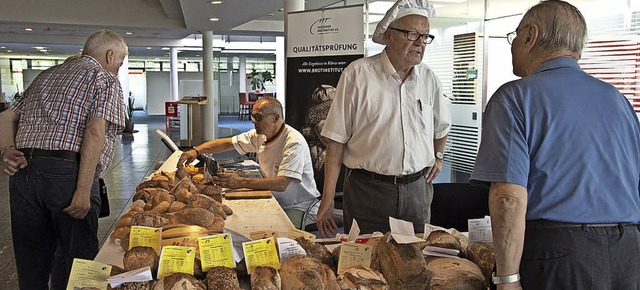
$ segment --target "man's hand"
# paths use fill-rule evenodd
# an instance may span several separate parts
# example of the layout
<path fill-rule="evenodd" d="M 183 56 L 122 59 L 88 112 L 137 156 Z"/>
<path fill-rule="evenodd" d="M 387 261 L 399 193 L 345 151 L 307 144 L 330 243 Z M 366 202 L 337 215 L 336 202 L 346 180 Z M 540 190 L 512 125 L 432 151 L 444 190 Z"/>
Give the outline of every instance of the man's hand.
<path fill-rule="evenodd" d="M 321 201 L 319 209 L 315 220 L 319 233 L 324 237 L 330 237 L 334 236 L 337 232 L 338 228 L 333 217 L 334 203 L 335 203 L 333 199 L 323 198 Z"/>
<path fill-rule="evenodd" d="M 425 176 L 427 182 L 431 182 L 438 176 L 442 169 L 443 164 L 443 160 L 437 159 L 436 158 L 434 165 L 428 169 L 428 170 Z"/>
<path fill-rule="evenodd" d="M 188 164 L 192 163 L 197 157 L 197 152 L 194 150 L 190 150 L 186 151 L 181 154 L 176 166 L 178 168 L 183 168 L 185 165 L 185 161 L 187 165 Z"/>
<path fill-rule="evenodd" d="M 84 218 L 91 208 L 90 203 L 90 192 L 83 192 L 75 191 L 70 205 L 62 210 L 68 214 L 72 217 L 80 220 Z"/>
<path fill-rule="evenodd" d="M 244 178 L 237 175 L 235 171 L 231 170 L 228 170 L 223 173 L 218 174 L 217 176 L 213 176 L 212 179 L 214 183 L 224 188 L 236 189 L 244 187 Z"/>
<path fill-rule="evenodd" d="M 2 160 L 4 164 L 4 172 L 9 175 L 12 176 L 19 170 L 26 167 L 29 164 L 24 156 L 24 153 L 14 148 L 9 148 L 3 152 Z"/>

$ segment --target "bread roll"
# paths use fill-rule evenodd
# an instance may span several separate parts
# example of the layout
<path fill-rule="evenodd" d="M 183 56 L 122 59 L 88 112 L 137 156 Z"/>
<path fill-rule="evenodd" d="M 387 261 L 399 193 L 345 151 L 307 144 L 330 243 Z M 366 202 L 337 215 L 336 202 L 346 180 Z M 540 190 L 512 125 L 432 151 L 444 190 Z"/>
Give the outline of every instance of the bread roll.
<path fill-rule="evenodd" d="M 156 282 L 153 287 L 153 290 L 207 290 L 207 287 L 193 276 L 188 274 L 182 273 L 176 273 L 171 275 L 163 277 Z"/>
<path fill-rule="evenodd" d="M 126 226 L 124 227 L 120 227 L 115 229 L 110 236 L 110 239 L 113 240 L 119 239 L 122 240 L 128 240 L 129 238 L 131 226 Z"/>
<path fill-rule="evenodd" d="M 208 290 L 240 290 L 239 282 L 236 270 L 231 268 L 221 267 L 214 267 L 207 272 Z"/>
<path fill-rule="evenodd" d="M 152 207 L 151 211 L 159 213 L 167 213 L 170 206 L 170 202 L 166 201 L 163 201 L 161 202 L 153 208 Z"/>
<path fill-rule="evenodd" d="M 337 281 L 341 288 L 341 289 L 368 290 L 389 290 L 389 287 L 385 279 L 382 274 L 377 271 L 367 267 L 358 266 L 353 268 L 348 269 L 337 277 Z"/>
<path fill-rule="evenodd" d="M 302 255 L 294 255 L 289 257 L 282 263 L 280 273 L 282 285 L 282 290 L 298 290 L 302 289 L 309 290 L 339 290 L 340 288 L 337 283 L 334 272 L 326 265 L 320 262 L 318 259 Z"/>
<path fill-rule="evenodd" d="M 132 217 L 123 217 L 115 224 L 115 228 L 119 228 L 123 227 L 130 226 L 131 218 Z"/>
<path fill-rule="evenodd" d="M 479 268 L 473 263 L 467 259 L 459 258 L 433 257 L 428 257 L 425 266 L 429 276 L 428 285 L 428 290 L 486 290 L 488 286 Z"/>
<path fill-rule="evenodd" d="M 425 289 L 428 279 L 427 271 L 425 268 L 425 260 L 419 244 L 415 243 L 407 244 L 399 244 L 394 240 L 387 242 L 390 232 L 388 232 L 384 237 L 379 240 L 375 249 L 381 270 L 381 272 L 387 281 L 391 289 L 408 290 L 421 289 Z"/>
<path fill-rule="evenodd" d="M 251 275 L 251 290 L 281 290 L 281 279 L 277 270 L 271 267 L 257 266 L 253 271 Z"/>
<path fill-rule="evenodd" d="M 137 246 L 125 252 L 123 261 L 124 269 L 126 272 L 133 270 L 149 266 L 152 273 L 156 273 L 158 268 L 159 257 L 153 248 L 149 247 L 145 247 Z"/>

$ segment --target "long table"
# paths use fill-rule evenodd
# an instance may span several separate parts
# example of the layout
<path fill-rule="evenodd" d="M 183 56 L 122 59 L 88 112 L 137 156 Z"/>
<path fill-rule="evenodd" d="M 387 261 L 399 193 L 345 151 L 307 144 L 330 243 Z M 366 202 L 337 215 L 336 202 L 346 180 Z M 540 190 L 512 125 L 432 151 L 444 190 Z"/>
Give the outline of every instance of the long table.
<path fill-rule="evenodd" d="M 223 199 L 223 203 L 227 205 L 233 210 L 233 214 L 228 216 L 225 222 L 225 229 L 229 229 L 246 237 L 249 237 L 249 233 L 261 230 L 276 231 L 282 237 L 286 237 L 290 229 L 295 228 L 276 200 L 272 197 L 267 199 L 239 199 L 227 200 Z M 94 260 L 100 262 L 123 267 L 123 260 L 124 252 L 119 245 L 109 239 L 102 247 Z M 181 151 L 175 151 L 164 163 L 158 170 L 168 172 L 175 171 L 175 167 L 181 153 Z"/>

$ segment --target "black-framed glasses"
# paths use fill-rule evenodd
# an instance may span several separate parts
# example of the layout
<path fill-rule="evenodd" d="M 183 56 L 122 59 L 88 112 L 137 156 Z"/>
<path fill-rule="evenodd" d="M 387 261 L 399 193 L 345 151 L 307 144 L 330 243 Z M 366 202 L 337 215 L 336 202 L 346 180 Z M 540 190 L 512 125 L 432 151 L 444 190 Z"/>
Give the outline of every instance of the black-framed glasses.
<path fill-rule="evenodd" d="M 251 114 L 251 119 L 257 122 L 261 121 L 264 117 L 271 115 L 275 115 L 277 113 L 269 113 L 267 114 Z"/>
<path fill-rule="evenodd" d="M 508 43 L 511 45 L 512 44 L 514 39 L 516 38 L 517 34 L 517 33 L 518 32 L 515 31 L 511 32 L 507 34 L 506 33 Z"/>
<path fill-rule="evenodd" d="M 419 33 L 418 31 L 406 30 L 393 27 L 389 27 L 390 29 L 395 30 L 401 32 L 403 32 L 408 40 L 413 41 L 419 40 L 417 39 L 421 37 L 422 37 L 422 42 L 426 44 L 430 44 L 433 40 L 436 37 L 432 35 L 427 33 L 423 34 Z"/>

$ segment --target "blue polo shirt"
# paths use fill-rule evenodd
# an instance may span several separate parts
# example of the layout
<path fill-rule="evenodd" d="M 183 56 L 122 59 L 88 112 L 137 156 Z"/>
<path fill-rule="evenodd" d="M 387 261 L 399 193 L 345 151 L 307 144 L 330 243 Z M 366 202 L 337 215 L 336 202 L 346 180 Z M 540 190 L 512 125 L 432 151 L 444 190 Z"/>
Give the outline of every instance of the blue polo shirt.
<path fill-rule="evenodd" d="M 574 58 L 560 57 L 540 65 L 530 76 L 504 84 L 491 98 L 484 113 L 481 144 L 470 183 L 487 185 L 491 182 L 506 182 L 520 185 L 528 189 L 527 220 L 544 219 L 561 222 L 592 223 L 640 222 L 640 126 L 638 118 L 627 99 L 614 87 L 583 72 Z"/>

